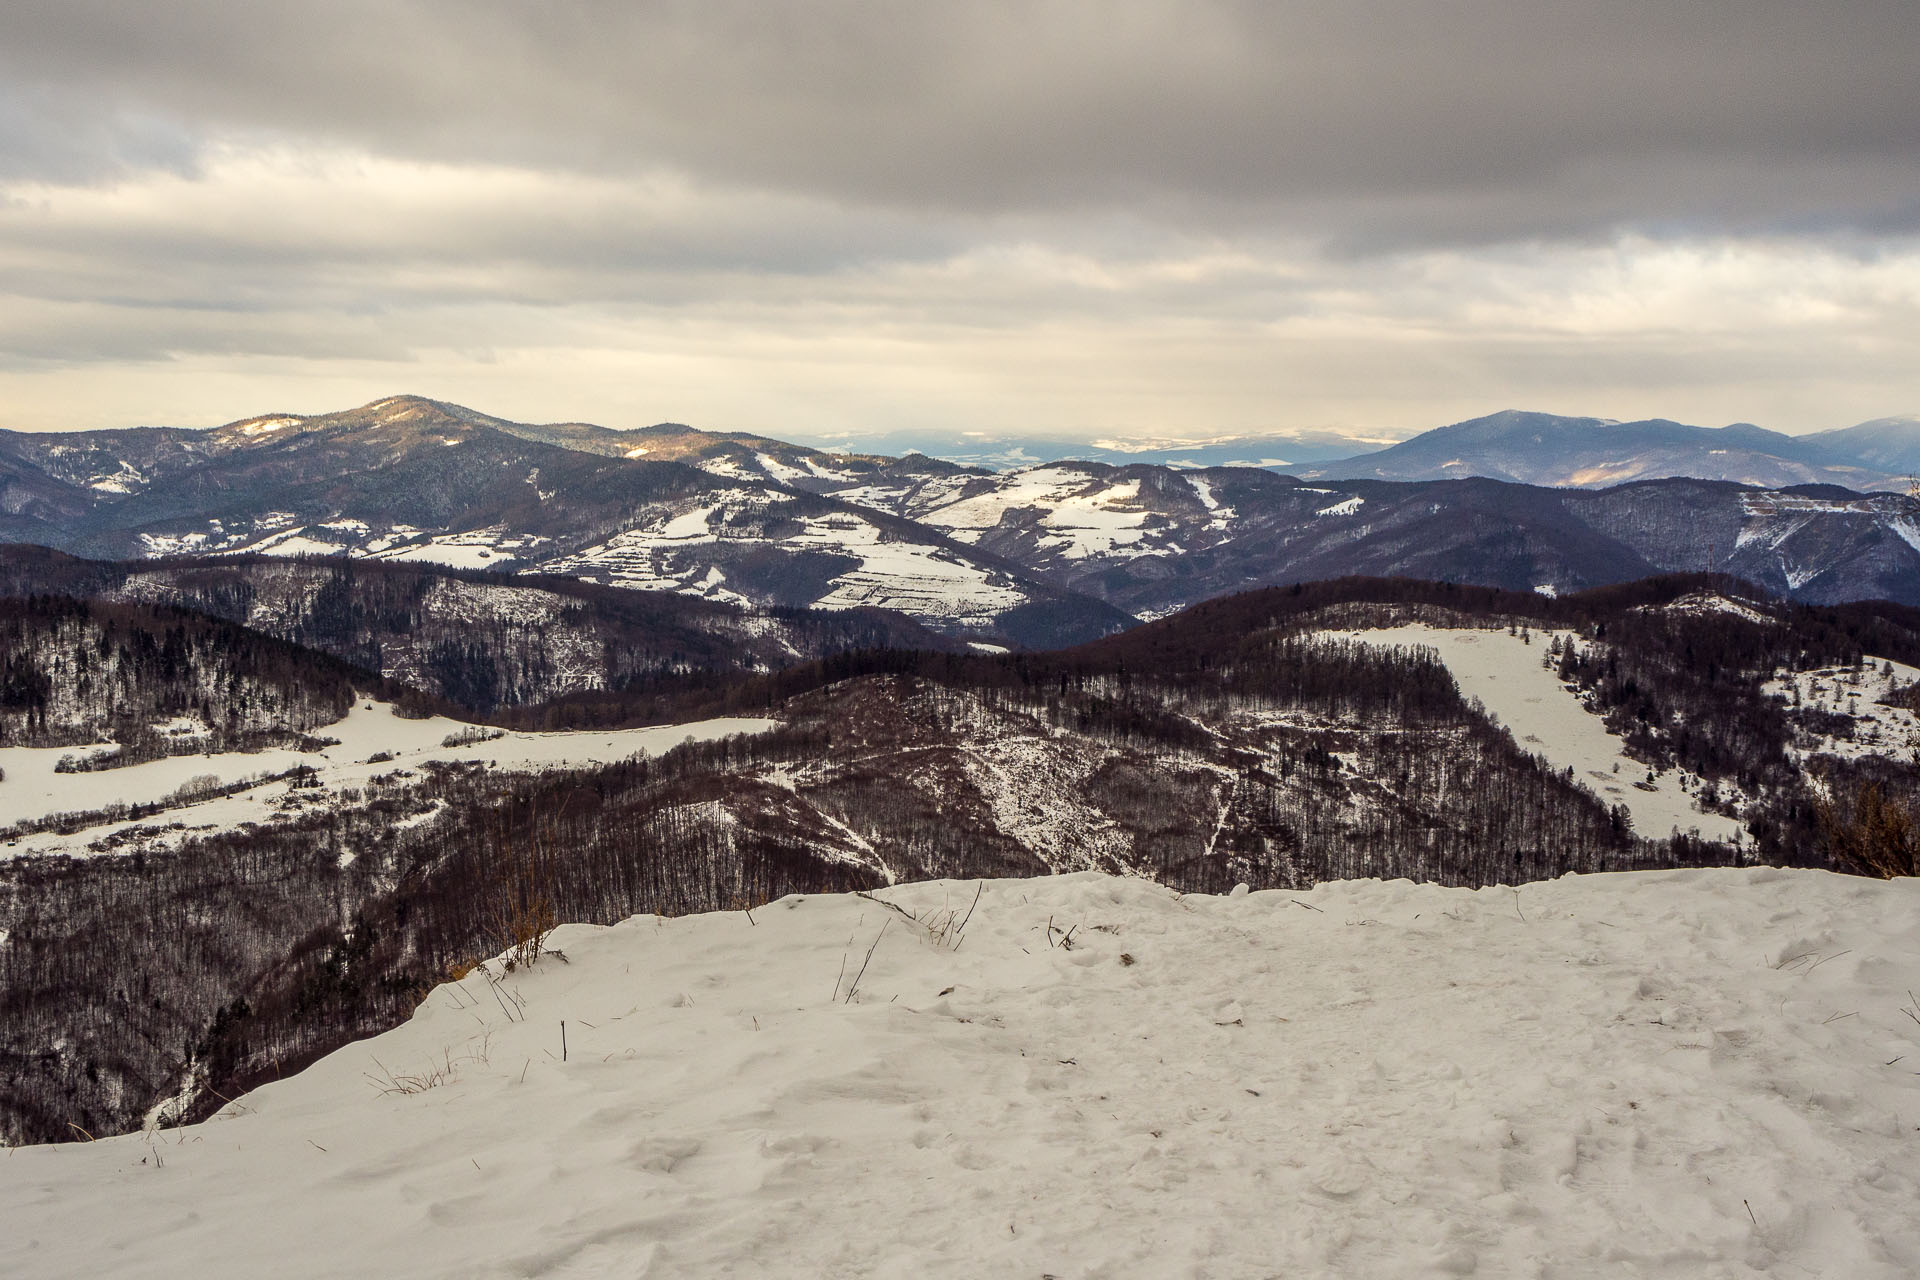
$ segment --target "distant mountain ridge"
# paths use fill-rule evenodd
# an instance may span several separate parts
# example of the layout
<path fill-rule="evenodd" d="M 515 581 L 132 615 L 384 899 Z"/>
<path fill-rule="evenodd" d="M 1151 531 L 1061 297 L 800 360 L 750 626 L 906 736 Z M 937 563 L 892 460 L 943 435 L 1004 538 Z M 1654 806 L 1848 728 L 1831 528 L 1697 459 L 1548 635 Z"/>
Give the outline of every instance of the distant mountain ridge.
<path fill-rule="evenodd" d="M 108 560 L 240 553 L 348 557 L 518 571 L 537 569 L 613 585 L 680 592 L 749 608 L 889 608 L 981 640 L 1034 646 L 1088 638 L 1129 624 L 1129 616 L 1099 601 L 1062 592 L 1007 562 L 882 511 L 837 500 L 825 491 L 873 477 L 941 477 L 961 470 L 932 460 L 837 458 L 754 436 L 718 437 L 670 426 L 623 434 L 581 424 L 527 426 L 419 397 L 390 397 L 350 411 L 307 418 L 281 414 L 249 419 L 181 440 L 127 432 L 128 456 L 111 466 L 115 433 L 90 433 L 84 459 L 62 435 L 1 434 L 0 537 Z"/>
<path fill-rule="evenodd" d="M 889 609 L 955 639 L 1033 649 L 1078 643 L 1231 591 L 1357 574 L 1417 577 L 1561 593 L 1667 571 L 1734 573 L 1781 596 L 1820 603 L 1879 597 L 1920 605 L 1920 505 L 1895 475 L 1838 461 L 1851 450 L 1920 469 L 1920 423 L 1896 418 L 1799 439 L 1744 426 L 1708 430 L 1670 422 L 1618 423 L 1509 412 L 1446 427 L 1361 459 L 1287 475 L 1270 468 L 1060 461 L 1001 472 L 928 457 L 837 453 L 744 433 L 711 433 L 672 423 L 623 432 L 581 423 L 522 424 L 421 397 L 397 396 L 326 416 L 267 415 L 201 433 L 156 429 L 64 435 L 0 433 L 0 538 L 111 561 L 216 556 L 330 557 L 569 577 L 606 586 L 693 596 L 742 609 Z M 1685 476 L 1684 460 L 1703 457 L 1766 483 Z"/>
<path fill-rule="evenodd" d="M 1744 423 L 1709 429 L 1661 419 L 1625 422 L 1509 410 L 1431 430 L 1388 448 L 1301 470 L 1303 478 L 1406 480 L 1481 477 L 1542 486 L 1595 488 L 1645 479 L 1681 478 L 1723 480 L 1769 488 L 1806 484 L 1834 484 L 1858 490 L 1906 489 L 1911 475 L 1920 471 L 1920 418 L 1891 418 L 1797 438 Z"/>
<path fill-rule="evenodd" d="M 1880 468 L 1905 475 L 1920 473 L 1920 414 L 1879 418 L 1850 427 L 1796 438 L 1805 445 L 1825 451 L 1825 456 L 1851 460 L 1862 465 Z"/>
<path fill-rule="evenodd" d="M 942 459 L 973 468 L 994 471 L 1014 470 L 1056 461 L 1089 461 L 1120 465 L 1145 464 L 1181 469 L 1233 466 L 1289 470 L 1343 459 L 1368 448 L 1391 444 L 1391 438 L 1360 436 L 1330 430 L 1230 435 L 1196 438 L 1161 436 L 1136 439 L 1071 439 L 1016 433 L 958 433 L 906 432 L 864 436 L 847 441 L 847 449 L 874 455 L 904 456 L 912 453 Z"/>

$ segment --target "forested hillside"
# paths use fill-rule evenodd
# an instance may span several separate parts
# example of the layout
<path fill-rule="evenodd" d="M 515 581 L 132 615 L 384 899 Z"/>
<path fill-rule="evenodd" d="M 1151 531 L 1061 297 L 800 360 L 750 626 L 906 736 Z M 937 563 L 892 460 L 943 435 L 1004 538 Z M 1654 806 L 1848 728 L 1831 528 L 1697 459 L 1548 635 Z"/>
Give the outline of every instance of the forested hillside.
<path fill-rule="evenodd" d="M 424 564 L 234 557 L 165 563 L 86 561 L 38 547 L 0 547 L 0 595 L 51 593 L 179 606 L 324 652 L 479 714 L 544 704 L 573 693 L 610 692 L 629 702 L 707 675 L 767 670 L 853 648 L 953 649 L 959 644 L 894 613 L 866 608 L 842 611 L 760 610 L 673 593 L 620 590 L 560 577 L 517 577 Z"/>
<path fill-rule="evenodd" d="M 1136 648 L 1016 658 L 869 651 L 741 685 L 729 698 L 772 701 L 783 728 L 772 734 L 589 771 L 512 775 L 466 767 L 402 776 L 261 828 L 210 832 L 164 854 L 12 862 L 5 882 L 0 978 L 11 1136 L 46 1141 L 76 1121 L 96 1132 L 126 1127 L 192 1065 L 221 1094 L 394 1020 L 448 970 L 500 950 L 530 918 L 594 920 L 751 905 L 770 896 L 920 879 L 1100 868 L 1149 875 L 1179 887 L 1302 886 L 1331 877 L 1398 874 L 1464 885 L 1615 867 L 1726 859 L 1730 850 L 1645 841 L 1590 796 L 1522 751 L 1461 701 L 1445 671 L 1428 658 L 1253 630 L 1236 637 L 1190 632 L 1143 670 Z"/>
<path fill-rule="evenodd" d="M 54 747 L 101 744 L 103 750 L 73 755 L 75 768 L 101 768 L 174 754 L 255 749 L 269 744 L 296 740 L 343 715 L 354 694 L 355 673 L 347 664 L 256 632 L 178 609 L 48 597 L 10 601 L 0 612 L 0 746 Z"/>

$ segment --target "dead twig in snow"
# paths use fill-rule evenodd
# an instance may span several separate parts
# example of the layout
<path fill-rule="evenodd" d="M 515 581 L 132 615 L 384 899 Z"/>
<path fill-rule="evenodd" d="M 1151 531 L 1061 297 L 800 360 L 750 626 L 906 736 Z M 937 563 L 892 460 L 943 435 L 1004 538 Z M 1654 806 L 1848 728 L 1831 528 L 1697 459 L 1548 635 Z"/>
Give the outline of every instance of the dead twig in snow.
<path fill-rule="evenodd" d="M 959 924 L 956 934 L 963 934 L 967 924 L 977 906 L 984 889 L 984 880 L 982 880 L 977 888 L 975 897 L 966 915 Z"/>
<path fill-rule="evenodd" d="M 841 986 L 844 981 L 844 973 L 847 961 L 847 955 L 851 945 L 852 937 L 851 934 L 847 946 L 843 951 L 842 963 L 836 979 L 832 1000 L 837 1002 L 840 994 Z"/>
<path fill-rule="evenodd" d="M 856 890 L 854 896 L 876 903 L 898 914 L 911 922 L 919 923 L 919 917 L 912 912 L 899 905 L 877 897 L 871 892 Z"/>
<path fill-rule="evenodd" d="M 855 978 L 848 988 L 843 1002 L 850 1003 L 857 992 L 861 980 L 872 957 L 891 922 L 890 920 L 885 920 L 873 943 L 870 947 Z"/>

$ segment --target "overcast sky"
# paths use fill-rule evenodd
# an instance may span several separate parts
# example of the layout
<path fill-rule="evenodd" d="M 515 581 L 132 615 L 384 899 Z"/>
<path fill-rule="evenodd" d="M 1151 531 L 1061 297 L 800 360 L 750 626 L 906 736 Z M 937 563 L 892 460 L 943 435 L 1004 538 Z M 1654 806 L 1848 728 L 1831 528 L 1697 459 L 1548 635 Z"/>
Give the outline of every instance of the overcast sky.
<path fill-rule="evenodd" d="M 812 439 L 925 429 L 1076 436 L 1204 436 L 1328 427 L 1397 435 L 1505 407 L 1808 430 L 1920 410 L 1920 13 L 1915 0 L 1469 0 L 1206 3 L 846 3 L 428 0 L 293 4 L 264 0 L 9 0 L 0 11 L 0 426 L 210 425 L 267 411 L 318 412 L 412 391 L 511 417 L 631 426 L 662 420 Z"/>

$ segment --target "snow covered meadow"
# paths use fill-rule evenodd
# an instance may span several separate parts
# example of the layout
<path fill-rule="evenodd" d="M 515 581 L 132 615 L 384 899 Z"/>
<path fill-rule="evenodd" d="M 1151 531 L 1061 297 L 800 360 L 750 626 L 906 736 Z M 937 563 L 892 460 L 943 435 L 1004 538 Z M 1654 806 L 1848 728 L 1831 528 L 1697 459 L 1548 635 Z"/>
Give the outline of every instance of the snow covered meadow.
<path fill-rule="evenodd" d="M 1920 1257 L 1920 884 L 1761 868 L 1601 875 L 1474 891 L 1371 880 L 1212 898 L 1103 874 L 896 886 L 876 896 L 790 897 L 744 912 L 561 928 L 549 942 L 565 954 L 511 974 L 476 972 L 438 989 L 407 1024 L 243 1098 L 197 1127 L 10 1152 L 0 1164 L 9 1271 L 30 1276 L 1297 1276 L 1913 1276 Z"/>
<path fill-rule="evenodd" d="M 1573 769 L 1576 781 L 1610 805 L 1624 805 L 1640 833 L 1660 839 L 1675 831 L 1692 832 L 1712 839 L 1740 843 L 1744 833 L 1740 821 L 1700 807 L 1684 787 L 1685 779 L 1669 773 L 1645 778 L 1649 770 L 1626 752 L 1625 745 L 1542 660 L 1550 640 L 1577 643 L 1573 633 L 1542 631 L 1525 639 L 1501 629 L 1446 628 L 1417 624 L 1333 634 L 1365 643 L 1430 648 L 1447 667 L 1464 696 L 1478 701 L 1488 716 L 1510 732 L 1523 749 L 1540 756 L 1557 768 Z"/>
<path fill-rule="evenodd" d="M 318 730 L 332 744 L 318 751 L 276 750 L 176 756 L 102 772 L 59 772 L 60 759 L 77 753 L 71 748 L 0 747 L 0 821 L 29 821 L 59 814 L 87 814 L 109 799 L 130 805 L 161 805 L 160 815 L 138 820 L 76 821 L 71 831 L 39 831 L 0 847 L 0 858 L 52 855 L 86 856 L 95 843 L 130 834 L 142 838 L 123 842 L 123 849 L 169 846 L 195 834 L 271 820 L 284 810 L 287 791 L 268 785 L 293 768 L 312 770 L 305 791 L 312 804 L 337 802 L 341 792 L 364 787 L 371 779 L 435 762 L 469 761 L 515 771 L 613 762 L 641 754 L 657 754 L 682 743 L 762 731 L 774 723 L 762 718 L 725 717 L 696 723 L 596 732 L 503 732 L 444 717 L 408 718 L 389 704 L 362 698 L 339 720 Z M 195 790 L 214 791 L 231 787 L 235 791 L 210 799 L 196 797 Z"/>

